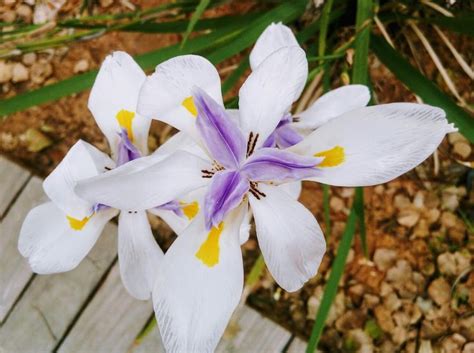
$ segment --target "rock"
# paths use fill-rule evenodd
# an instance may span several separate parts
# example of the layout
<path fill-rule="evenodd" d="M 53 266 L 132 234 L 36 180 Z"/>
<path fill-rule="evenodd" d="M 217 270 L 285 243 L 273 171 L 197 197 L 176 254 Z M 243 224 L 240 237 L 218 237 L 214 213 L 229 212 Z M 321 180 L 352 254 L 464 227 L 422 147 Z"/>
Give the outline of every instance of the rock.
<path fill-rule="evenodd" d="M 466 341 L 464 337 L 459 334 L 456 333 L 448 337 L 443 340 L 441 345 L 444 352 L 455 353 L 461 353 L 462 346 L 463 346 Z"/>
<path fill-rule="evenodd" d="M 359 310 L 348 310 L 341 316 L 335 321 L 335 326 L 338 331 L 343 332 L 354 329 L 362 328 L 365 321 L 365 317 L 364 313 Z"/>
<path fill-rule="evenodd" d="M 406 329 L 402 327 L 398 326 L 394 328 L 394 329 L 392 332 L 392 340 L 395 344 L 399 346 L 406 342 L 408 338 L 408 333 Z"/>
<path fill-rule="evenodd" d="M 418 353 L 433 353 L 433 348 L 432 350 L 431 342 L 428 340 L 422 340 L 421 339 L 419 348 Z"/>
<path fill-rule="evenodd" d="M 465 159 L 469 157 L 471 155 L 472 149 L 469 143 L 459 141 L 461 142 L 456 142 L 453 147 L 453 152 L 458 155 L 463 159 Z"/>
<path fill-rule="evenodd" d="M 36 62 L 37 58 L 37 57 L 36 53 L 32 52 L 31 53 L 27 53 L 23 55 L 22 60 L 23 64 L 28 65 L 26 66 L 30 66 L 32 65 Z"/>
<path fill-rule="evenodd" d="M 457 142 L 467 142 L 467 140 L 461 133 L 457 132 L 452 132 L 454 133 L 449 133 L 447 137 L 450 144 L 453 145 Z"/>
<path fill-rule="evenodd" d="M 362 308 L 373 309 L 380 303 L 380 300 L 378 296 L 370 294 L 366 294 L 363 296 L 362 307 Z"/>
<path fill-rule="evenodd" d="M 87 60 L 83 59 L 81 60 L 80 60 L 75 64 L 74 69 L 73 68 L 74 73 L 81 73 L 87 71 L 89 67 L 89 64 Z"/>
<path fill-rule="evenodd" d="M 460 326 L 460 330 L 461 334 L 469 340 L 474 342 L 474 315 L 472 315 L 468 317 L 463 319 L 459 321 Z"/>
<path fill-rule="evenodd" d="M 11 64 L 4 61 L 0 61 L 0 83 L 6 83 L 8 82 L 12 79 L 12 75 L 13 67 Z"/>
<path fill-rule="evenodd" d="M 416 304 L 423 314 L 426 314 L 432 310 L 433 306 L 433 302 L 429 299 L 424 299 L 421 297 L 417 297 L 416 302 Z"/>
<path fill-rule="evenodd" d="M 349 332 L 349 334 L 353 340 L 357 342 L 359 347 L 357 351 L 359 353 L 373 353 L 374 351 L 374 346 L 371 337 L 365 332 L 361 329 L 354 329 Z"/>
<path fill-rule="evenodd" d="M 412 269 L 408 261 L 402 259 L 397 261 L 396 265 L 390 268 L 387 272 L 386 276 L 386 280 L 393 283 L 402 284 L 407 282 L 411 280 L 412 276 Z"/>
<path fill-rule="evenodd" d="M 460 252 L 452 253 L 446 252 L 440 255 L 439 255 L 437 259 L 438 267 L 441 273 L 450 276 L 458 276 L 467 269 L 470 265 L 470 260 L 469 255 L 464 255 Z"/>
<path fill-rule="evenodd" d="M 28 151 L 33 152 L 38 152 L 51 145 L 52 141 L 48 137 L 38 130 L 33 128 L 31 128 L 26 131 L 24 138 L 28 146 Z"/>
<path fill-rule="evenodd" d="M 464 346 L 464 347 L 462 351 L 462 353 L 474 353 L 474 342 L 470 342 L 468 343 Z"/>
<path fill-rule="evenodd" d="M 375 252 L 373 258 L 373 260 L 377 268 L 381 271 L 385 271 L 387 270 L 394 265 L 395 261 L 397 257 L 397 253 L 395 250 L 383 248 L 378 248 Z"/>
<path fill-rule="evenodd" d="M 401 307 L 402 303 L 400 299 L 398 297 L 395 292 L 392 292 L 384 298 L 383 303 L 384 307 L 391 312 L 393 312 L 397 310 Z"/>
<path fill-rule="evenodd" d="M 99 3 L 101 7 L 106 8 L 112 5 L 113 4 L 113 0 L 99 0 Z"/>
<path fill-rule="evenodd" d="M 319 298 L 315 296 L 312 296 L 308 299 L 307 304 L 307 319 L 314 320 L 315 318 L 320 305 L 320 300 Z"/>
<path fill-rule="evenodd" d="M 402 194 L 397 194 L 394 198 L 393 202 L 395 207 L 400 210 L 410 207 L 411 207 L 411 203 L 409 198 L 406 196 Z"/>
<path fill-rule="evenodd" d="M 345 206 L 344 201 L 340 198 L 336 196 L 332 196 L 330 200 L 330 208 L 335 212 L 340 212 L 344 210 Z"/>
<path fill-rule="evenodd" d="M 11 11 L 5 11 L 2 15 L 1 13 L 1 17 L 3 21 L 4 22 L 13 22 L 17 19 L 16 18 L 17 15 L 15 11 L 9 10 Z"/>
<path fill-rule="evenodd" d="M 407 209 L 400 211 L 399 216 L 398 214 L 397 220 L 399 224 L 410 228 L 416 225 L 420 218 L 420 214 L 417 210 L 411 209 Z"/>
<path fill-rule="evenodd" d="M 440 306 L 449 302 L 450 298 L 451 287 L 447 281 L 444 278 L 440 277 L 431 282 L 428 288 L 428 293 L 430 297 L 434 302 Z"/>
<path fill-rule="evenodd" d="M 29 73 L 27 69 L 23 64 L 19 63 L 15 63 L 13 66 L 12 75 L 12 81 L 15 83 L 27 81 L 29 77 Z"/>
<path fill-rule="evenodd" d="M 16 12 L 19 17 L 23 18 L 25 22 L 30 22 L 33 12 L 29 5 L 24 4 L 20 4 L 16 9 Z"/>
<path fill-rule="evenodd" d="M 31 81 L 37 84 L 40 84 L 44 82 L 46 78 L 48 78 L 53 73 L 53 69 L 51 64 L 47 62 L 43 61 L 39 61 L 34 63 L 31 67 L 30 73 L 31 75 Z"/>
<path fill-rule="evenodd" d="M 67 0 L 48 0 L 47 2 L 41 1 L 36 1 L 33 18 L 33 24 L 41 24 L 46 22 L 55 20 L 58 12 Z"/>
<path fill-rule="evenodd" d="M 379 326 L 384 332 L 391 333 L 395 327 L 394 323 L 392 319 L 390 311 L 386 309 L 383 305 L 378 305 L 374 310 L 374 314 L 376 319 Z"/>
<path fill-rule="evenodd" d="M 420 332 L 420 337 L 424 339 L 435 339 L 443 335 L 445 335 L 448 330 L 449 326 L 449 322 L 445 319 L 441 318 L 438 318 L 433 320 L 423 320 Z"/>

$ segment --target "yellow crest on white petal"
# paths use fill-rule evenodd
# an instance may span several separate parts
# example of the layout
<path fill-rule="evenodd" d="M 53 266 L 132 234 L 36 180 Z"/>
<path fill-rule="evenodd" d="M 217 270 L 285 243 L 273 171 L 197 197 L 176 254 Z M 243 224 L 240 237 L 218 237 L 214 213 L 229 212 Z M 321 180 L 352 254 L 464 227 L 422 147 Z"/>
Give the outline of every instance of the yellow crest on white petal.
<path fill-rule="evenodd" d="M 92 216 L 90 217 L 85 217 L 82 219 L 77 219 L 73 217 L 67 215 L 66 217 L 69 223 L 70 228 L 77 231 L 81 231 L 85 226 L 88 222 Z"/>
<path fill-rule="evenodd" d="M 188 203 L 184 202 L 180 202 L 181 208 L 185 216 L 190 220 L 191 220 L 196 216 L 199 211 L 199 203 L 196 201 L 195 201 Z"/>
<path fill-rule="evenodd" d="M 128 138 L 133 142 L 134 137 L 133 134 L 132 123 L 136 113 L 123 109 L 117 113 L 116 118 L 119 124 L 119 126 L 127 131 Z"/>
<path fill-rule="evenodd" d="M 190 97 L 185 98 L 182 103 L 182 106 L 188 110 L 194 117 L 197 117 L 198 113 L 197 109 L 194 103 L 194 100 L 192 96 L 188 96 Z"/>
<path fill-rule="evenodd" d="M 201 245 L 199 249 L 195 255 L 202 263 L 209 267 L 213 267 L 219 263 L 219 259 L 220 249 L 219 242 L 220 236 L 224 228 L 224 224 L 222 221 L 217 227 L 213 227 L 208 234 L 206 239 Z"/>
<path fill-rule="evenodd" d="M 319 164 L 318 163 L 317 167 L 333 167 L 337 166 L 341 164 L 345 161 L 345 151 L 343 147 L 337 145 L 331 149 L 320 152 L 314 154 L 315 157 L 324 157 L 323 161 Z"/>

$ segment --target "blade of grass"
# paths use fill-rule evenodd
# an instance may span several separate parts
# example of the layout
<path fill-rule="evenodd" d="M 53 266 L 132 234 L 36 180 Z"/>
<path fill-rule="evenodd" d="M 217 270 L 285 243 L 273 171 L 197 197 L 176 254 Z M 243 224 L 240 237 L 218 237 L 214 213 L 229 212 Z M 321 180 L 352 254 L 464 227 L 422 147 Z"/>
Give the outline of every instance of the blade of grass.
<path fill-rule="evenodd" d="M 352 75 L 352 83 L 368 85 L 369 80 L 368 75 L 368 59 L 370 36 L 371 27 L 373 19 L 373 4 L 372 0 L 358 0 L 357 6 L 356 23 L 356 29 L 357 35 L 355 41 L 355 50 L 354 63 Z M 368 249 L 365 223 L 364 200 L 363 189 L 359 187 L 355 191 L 355 197 L 353 207 L 358 218 L 359 232 L 362 246 L 365 256 L 368 256 L 367 248 Z"/>
<path fill-rule="evenodd" d="M 454 17 L 438 16 L 423 18 L 419 19 L 424 22 L 438 25 L 456 33 L 465 34 L 473 36 L 474 34 L 474 25 L 473 27 L 474 19 L 474 14 L 472 13 L 462 14 L 456 13 Z"/>
<path fill-rule="evenodd" d="M 193 14 L 192 15 L 183 38 L 182 45 L 181 43 L 181 47 L 182 49 L 185 45 L 187 41 L 189 36 L 193 30 L 196 24 L 210 3 L 210 0 L 200 0 Z"/>
<path fill-rule="evenodd" d="M 352 242 L 356 226 L 356 220 L 357 216 L 353 208 L 349 215 L 346 226 L 336 253 L 336 256 L 332 265 L 330 275 L 326 285 L 316 317 L 308 345 L 306 349 L 306 353 L 313 353 L 316 349 L 320 338 L 324 328 L 325 322 L 329 313 L 332 304 L 337 293 L 338 285 L 343 274 L 346 261 Z"/>
<path fill-rule="evenodd" d="M 372 35 L 370 45 L 372 50 L 382 63 L 403 83 L 413 92 L 420 97 L 425 103 L 437 106 L 445 110 L 448 121 L 454 123 L 461 133 L 472 143 L 474 143 L 474 119 L 454 102 L 450 97 L 443 92 L 430 80 L 425 77 L 416 69 L 402 56 L 395 50 L 382 38 L 376 35 Z"/>
<path fill-rule="evenodd" d="M 252 44 L 267 25 L 273 22 L 288 22 L 297 18 L 304 10 L 305 1 L 300 0 L 293 2 L 286 2 L 268 11 L 255 20 L 248 23 L 246 28 L 237 23 L 223 30 L 217 30 L 207 35 L 200 36 L 189 41 L 186 48 L 181 49 L 179 44 L 173 45 L 144 54 L 136 56 L 135 59 L 144 70 L 150 70 L 161 62 L 174 56 L 192 53 L 202 53 L 206 50 L 214 50 L 207 56 L 210 61 L 216 64 L 238 53 Z M 98 71 L 94 70 L 39 89 L 21 94 L 1 102 L 0 107 L 0 116 L 7 115 L 33 106 L 52 101 L 71 94 L 78 93 L 91 87 Z"/>

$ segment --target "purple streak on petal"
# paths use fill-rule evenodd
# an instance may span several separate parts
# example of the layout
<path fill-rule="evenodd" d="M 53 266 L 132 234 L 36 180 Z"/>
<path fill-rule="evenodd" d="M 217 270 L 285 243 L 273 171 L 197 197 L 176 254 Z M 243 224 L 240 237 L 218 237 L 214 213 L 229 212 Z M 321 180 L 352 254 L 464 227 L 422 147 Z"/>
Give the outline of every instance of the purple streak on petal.
<path fill-rule="evenodd" d="M 117 166 L 118 167 L 131 161 L 140 158 L 141 156 L 140 152 L 130 140 L 127 131 L 123 128 L 119 134 L 120 140 L 118 147 Z"/>
<path fill-rule="evenodd" d="M 268 137 L 265 141 L 262 146 L 264 148 L 272 147 L 276 147 L 276 129 L 272 134 L 268 136 Z"/>
<path fill-rule="evenodd" d="M 181 217 L 184 216 L 181 206 L 178 201 L 174 200 L 172 200 L 162 205 L 155 207 L 156 209 L 167 210 L 174 212 L 176 215 Z"/>
<path fill-rule="evenodd" d="M 105 210 L 110 208 L 111 207 L 101 203 L 98 203 L 93 206 L 93 212 L 96 213 L 100 211 Z"/>
<path fill-rule="evenodd" d="M 237 171 L 226 170 L 216 173 L 213 177 L 205 197 L 204 204 L 204 212 L 206 227 L 208 231 L 214 226 L 216 226 L 223 220 L 227 213 L 239 205 L 245 194 L 249 189 L 249 183 L 246 177 Z"/>
<path fill-rule="evenodd" d="M 234 169 L 238 168 L 245 157 L 246 149 L 246 145 L 244 137 L 239 128 L 226 113 L 224 108 L 216 102 L 206 93 L 202 89 L 195 87 L 192 92 L 194 98 L 194 102 L 198 111 L 197 122 L 197 127 L 203 140 L 214 159 L 228 169 Z"/>
<path fill-rule="evenodd" d="M 280 148 L 287 148 L 292 146 L 302 141 L 303 137 L 292 128 L 290 124 L 286 124 L 282 126 L 276 129 L 277 130 L 273 133 L 276 135 L 276 145 Z"/>
<path fill-rule="evenodd" d="M 241 172 L 247 176 L 252 181 L 275 181 L 275 182 L 300 180 L 305 178 L 320 175 L 321 172 L 314 167 L 321 162 L 322 158 L 311 157 L 298 155 L 290 152 L 273 148 L 263 148 L 258 150 L 246 161 L 245 165 L 241 168 Z"/>

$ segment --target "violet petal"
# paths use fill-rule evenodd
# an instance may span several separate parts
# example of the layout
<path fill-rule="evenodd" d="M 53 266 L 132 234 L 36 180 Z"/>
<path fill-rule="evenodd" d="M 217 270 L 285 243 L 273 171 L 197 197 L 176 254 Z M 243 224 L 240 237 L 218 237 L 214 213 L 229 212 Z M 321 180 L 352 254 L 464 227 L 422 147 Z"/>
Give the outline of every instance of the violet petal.
<path fill-rule="evenodd" d="M 247 176 L 252 181 L 273 181 L 277 182 L 286 181 L 294 181 L 319 175 L 322 172 L 315 168 L 320 163 L 322 158 L 311 157 L 298 155 L 290 152 L 273 148 L 263 148 L 258 150 L 249 158 L 241 169 L 241 172 Z"/>
<path fill-rule="evenodd" d="M 178 201 L 174 200 L 172 200 L 162 205 L 155 207 L 156 209 L 167 210 L 174 212 L 176 215 L 181 217 L 184 216 L 181 206 Z"/>
<path fill-rule="evenodd" d="M 237 171 L 226 170 L 216 173 L 213 177 L 205 197 L 204 204 L 204 212 L 206 227 L 209 231 L 213 226 L 218 226 L 221 221 L 223 220 L 227 213 L 239 205 L 245 194 L 249 189 L 249 183 L 246 177 Z"/>
<path fill-rule="evenodd" d="M 224 108 L 215 101 L 206 93 L 202 89 L 195 87 L 192 92 L 198 113 L 197 120 L 197 127 L 203 140 L 212 156 L 215 160 L 228 169 L 234 169 L 238 168 L 245 157 L 246 149 L 245 139 L 239 128 L 227 114 Z"/>
<path fill-rule="evenodd" d="M 130 161 L 137 159 L 141 157 L 141 153 L 129 139 L 127 131 L 123 128 L 119 134 L 120 140 L 118 147 L 117 159 L 116 163 L 118 167 L 127 163 Z"/>
<path fill-rule="evenodd" d="M 276 145 L 280 148 L 287 148 L 292 146 L 295 145 L 303 140 L 303 137 L 297 132 L 292 128 L 290 124 L 286 124 L 276 129 L 277 130 L 273 133 L 276 135 Z"/>

